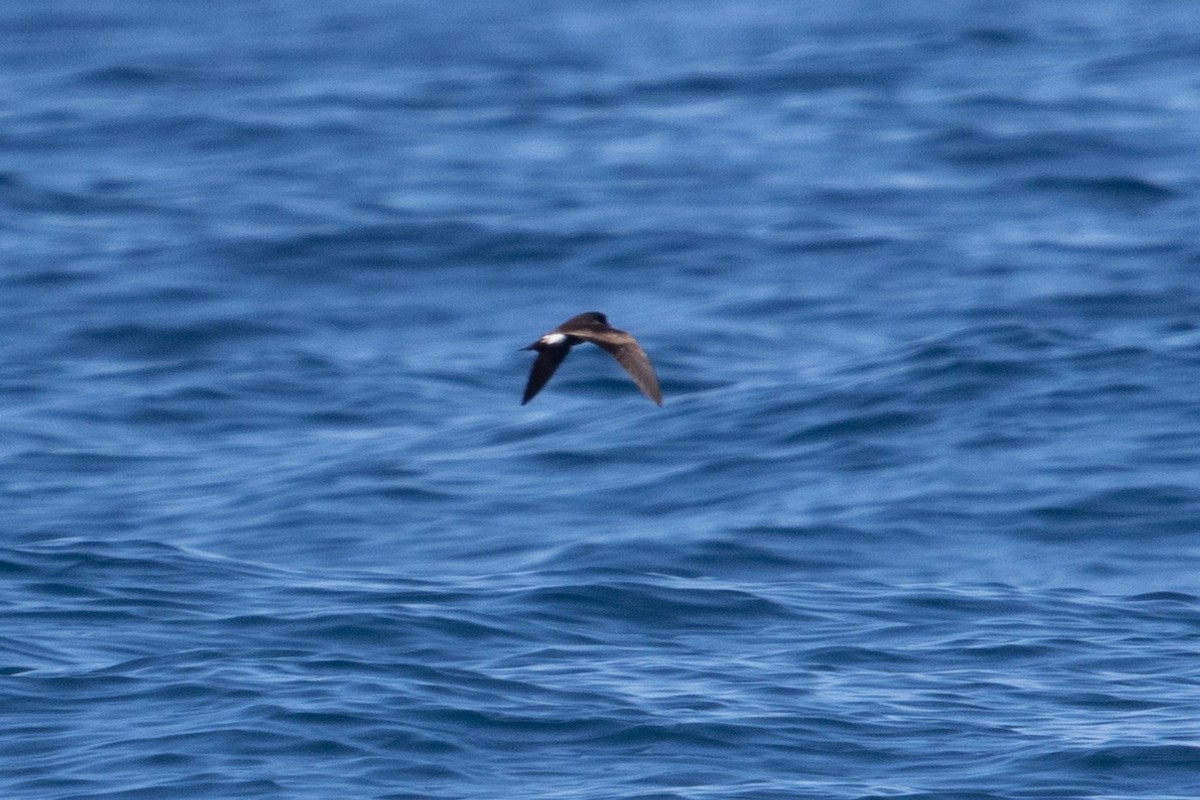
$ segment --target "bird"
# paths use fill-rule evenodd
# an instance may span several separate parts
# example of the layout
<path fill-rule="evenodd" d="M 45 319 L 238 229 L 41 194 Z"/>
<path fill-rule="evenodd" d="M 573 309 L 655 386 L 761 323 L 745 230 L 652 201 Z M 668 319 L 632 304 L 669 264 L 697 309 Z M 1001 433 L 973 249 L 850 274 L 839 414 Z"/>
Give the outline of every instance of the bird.
<path fill-rule="evenodd" d="M 573 346 L 586 342 L 593 343 L 612 356 L 631 377 L 641 392 L 657 405 L 662 406 L 662 396 L 654 369 L 648 357 L 632 335 L 609 325 L 605 314 L 593 311 L 574 316 L 521 350 L 537 351 L 538 355 L 532 366 L 521 404 L 525 405 L 544 387 Z"/>

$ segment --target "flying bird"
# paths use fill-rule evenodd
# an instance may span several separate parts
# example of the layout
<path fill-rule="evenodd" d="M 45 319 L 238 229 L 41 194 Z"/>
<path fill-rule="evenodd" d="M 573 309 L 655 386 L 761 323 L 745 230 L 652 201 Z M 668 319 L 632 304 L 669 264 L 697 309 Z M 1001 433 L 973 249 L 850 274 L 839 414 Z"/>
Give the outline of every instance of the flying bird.
<path fill-rule="evenodd" d="M 612 356 L 631 377 L 641 392 L 658 405 L 662 406 L 662 397 L 657 378 L 649 359 L 632 335 L 622 330 L 609 326 L 605 314 L 598 312 L 587 312 L 571 318 L 523 349 L 537 351 L 538 355 L 532 366 L 521 404 L 526 404 L 544 387 L 573 346 L 586 342 L 593 343 Z"/>

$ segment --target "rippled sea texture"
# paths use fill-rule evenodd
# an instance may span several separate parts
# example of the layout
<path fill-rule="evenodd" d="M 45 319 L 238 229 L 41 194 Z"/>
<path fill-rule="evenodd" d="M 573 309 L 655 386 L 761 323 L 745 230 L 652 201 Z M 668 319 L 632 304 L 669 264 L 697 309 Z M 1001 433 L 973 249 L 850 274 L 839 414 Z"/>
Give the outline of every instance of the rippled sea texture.
<path fill-rule="evenodd" d="M 969 798 L 973 800 L 1190 799 L 1200 794 L 1200 19 L 1192 2 L 808 3 L 563 2 L 518 4 L 70 2 L 9 0 L 0 11 L 0 574 L 0 794 L 7 798 Z M 532 404 L 518 405 L 531 356 L 517 350 L 571 315 L 595 308 L 638 336 L 658 368 L 666 404 L 655 408 L 597 348 L 578 348 Z"/>

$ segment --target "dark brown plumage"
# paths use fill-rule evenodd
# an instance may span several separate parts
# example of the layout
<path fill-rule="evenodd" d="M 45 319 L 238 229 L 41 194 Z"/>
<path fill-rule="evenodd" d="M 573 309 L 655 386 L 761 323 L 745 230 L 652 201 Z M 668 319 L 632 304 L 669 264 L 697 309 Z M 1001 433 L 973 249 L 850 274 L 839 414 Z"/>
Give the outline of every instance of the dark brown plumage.
<path fill-rule="evenodd" d="M 605 315 L 599 312 L 587 312 L 571 318 L 523 349 L 537 351 L 538 355 L 532 367 L 521 405 L 526 404 L 544 387 L 573 346 L 585 342 L 593 343 L 609 353 L 631 377 L 642 393 L 658 405 L 662 406 L 662 397 L 657 378 L 648 357 L 633 337 L 626 332 L 609 326 Z"/>

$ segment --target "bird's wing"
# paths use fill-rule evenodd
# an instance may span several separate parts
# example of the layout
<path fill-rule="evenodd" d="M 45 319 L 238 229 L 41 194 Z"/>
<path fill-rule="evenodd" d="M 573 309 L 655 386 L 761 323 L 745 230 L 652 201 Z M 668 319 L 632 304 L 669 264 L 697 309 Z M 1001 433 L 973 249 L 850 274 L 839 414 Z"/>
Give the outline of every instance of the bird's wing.
<path fill-rule="evenodd" d="M 654 369 L 647 355 L 632 336 L 615 328 L 596 335 L 582 334 L 572 334 L 600 347 L 612 356 L 631 377 L 643 394 L 660 406 L 662 405 L 662 395 Z"/>
<path fill-rule="evenodd" d="M 570 348 L 564 345 L 556 347 L 548 347 L 540 350 L 532 366 L 521 404 L 526 404 L 544 387 L 563 360 Z"/>

